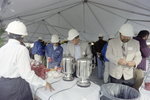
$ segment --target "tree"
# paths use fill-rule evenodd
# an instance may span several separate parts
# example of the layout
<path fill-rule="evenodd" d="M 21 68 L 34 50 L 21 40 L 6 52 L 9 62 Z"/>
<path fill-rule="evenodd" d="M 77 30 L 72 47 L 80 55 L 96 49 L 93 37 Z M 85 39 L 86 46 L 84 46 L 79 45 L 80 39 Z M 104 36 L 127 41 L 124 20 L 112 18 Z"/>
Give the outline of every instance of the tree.
<path fill-rule="evenodd" d="M 1 48 L 4 44 L 4 39 L 7 37 L 2 37 L 2 35 L 3 35 L 5 31 L 4 27 L 6 26 L 1 24 L 0 29 L 0 46 Z"/>

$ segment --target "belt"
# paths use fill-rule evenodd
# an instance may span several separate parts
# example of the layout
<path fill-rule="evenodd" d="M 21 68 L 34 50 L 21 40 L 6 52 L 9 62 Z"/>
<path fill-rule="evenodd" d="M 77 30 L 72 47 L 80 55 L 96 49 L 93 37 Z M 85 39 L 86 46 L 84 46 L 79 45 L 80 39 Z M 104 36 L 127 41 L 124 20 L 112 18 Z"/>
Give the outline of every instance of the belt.
<path fill-rule="evenodd" d="M 13 79 L 17 79 L 22 77 L 12 78 L 6 78 L 2 76 L 0 76 L 0 78 L 5 79 L 11 79 L 9 80 Z"/>

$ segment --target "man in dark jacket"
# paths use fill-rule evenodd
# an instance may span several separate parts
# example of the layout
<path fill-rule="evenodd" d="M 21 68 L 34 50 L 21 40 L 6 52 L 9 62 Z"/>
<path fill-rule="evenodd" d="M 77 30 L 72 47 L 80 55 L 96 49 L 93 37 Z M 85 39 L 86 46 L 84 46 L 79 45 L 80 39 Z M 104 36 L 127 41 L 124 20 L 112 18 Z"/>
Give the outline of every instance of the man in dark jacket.
<path fill-rule="evenodd" d="M 44 53 L 44 47 L 42 43 L 43 39 L 43 37 L 39 37 L 38 39 L 39 40 L 35 42 L 34 45 L 32 49 L 32 54 L 34 54 L 34 58 L 36 61 L 40 61 L 42 64 L 42 61 Z"/>
<path fill-rule="evenodd" d="M 138 90 L 138 89 L 141 85 L 143 81 L 144 76 L 143 72 L 146 71 L 146 58 L 150 56 L 150 48 L 147 46 L 146 41 L 148 39 L 149 35 L 149 31 L 145 30 L 141 30 L 136 37 L 132 38 L 134 39 L 138 41 L 139 41 L 140 45 L 140 49 L 142 57 L 142 61 L 141 62 L 137 67 L 137 69 L 134 69 L 134 79 L 135 81 L 133 87 Z"/>
<path fill-rule="evenodd" d="M 103 40 L 103 34 L 101 34 L 99 35 L 99 39 L 94 45 L 94 51 L 97 55 L 98 71 L 98 77 L 101 78 L 102 78 L 102 66 L 104 63 L 103 57 L 101 53 L 101 51 L 103 47 L 107 42 Z"/>

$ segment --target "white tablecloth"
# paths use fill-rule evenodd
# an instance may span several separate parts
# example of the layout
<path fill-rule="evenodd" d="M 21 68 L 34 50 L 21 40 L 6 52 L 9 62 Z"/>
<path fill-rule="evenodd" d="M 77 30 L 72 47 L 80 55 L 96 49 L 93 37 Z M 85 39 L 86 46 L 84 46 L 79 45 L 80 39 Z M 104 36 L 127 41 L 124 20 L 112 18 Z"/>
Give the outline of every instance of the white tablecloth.
<path fill-rule="evenodd" d="M 41 86 L 32 86 L 31 84 L 31 89 L 34 95 L 35 95 L 39 98 L 43 100 L 100 100 L 99 94 L 100 88 L 100 86 L 95 84 L 92 81 L 90 87 L 81 87 L 77 86 L 76 82 L 79 80 L 77 78 L 72 81 L 65 81 L 62 79 L 61 78 L 57 79 L 51 78 L 52 79 L 48 79 L 46 80 L 50 83 L 53 83 L 52 85 L 52 87 L 56 90 L 52 92 L 50 92 L 48 88 L 45 92 L 44 88 L 45 89 L 44 87 L 40 88 L 39 87 Z M 52 82 L 58 81 L 59 80 L 61 81 L 54 83 Z M 65 90 L 63 89 L 67 89 L 69 90 Z M 39 88 L 38 90 L 36 89 Z M 61 90 L 63 90 L 65 91 L 62 91 Z M 60 91 L 61 91 L 60 93 L 59 90 Z M 35 93 L 36 91 L 36 95 Z M 57 93 L 58 91 L 59 93 Z"/>

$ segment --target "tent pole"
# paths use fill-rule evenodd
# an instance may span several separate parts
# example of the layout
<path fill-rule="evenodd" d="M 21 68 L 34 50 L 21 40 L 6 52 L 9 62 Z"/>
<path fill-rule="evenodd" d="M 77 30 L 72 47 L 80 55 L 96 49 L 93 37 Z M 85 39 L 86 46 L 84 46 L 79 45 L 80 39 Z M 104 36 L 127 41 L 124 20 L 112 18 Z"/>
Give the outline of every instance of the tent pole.
<path fill-rule="evenodd" d="M 28 20 L 28 21 L 26 20 L 27 22 L 24 23 L 33 22 L 33 23 L 30 24 L 27 24 L 27 26 L 34 24 L 33 24 L 41 21 L 41 19 L 37 21 L 34 20 L 40 19 L 38 18 L 31 21 L 31 20 Z M 54 14 L 46 18 L 49 18 L 57 14 L 57 13 Z M 42 19 L 43 17 L 41 17 Z M 24 20 L 25 20 L 25 19 Z M 35 22 L 34 22 L 35 21 Z"/>
<path fill-rule="evenodd" d="M 150 27 L 149 27 L 146 25 L 144 25 L 134 21 L 131 22 L 133 22 L 140 25 L 145 27 L 150 28 Z"/>
<path fill-rule="evenodd" d="M 65 29 L 66 30 L 70 30 L 70 28 L 66 28 L 54 25 L 50 25 L 57 28 Z M 26 25 L 28 24 L 25 25 L 28 26 L 32 24 L 40 22 L 39 20 L 38 22 L 34 22 L 30 24 Z M 28 20 L 28 22 L 33 22 L 30 20 Z M 82 32 L 82 31 L 77 30 L 79 31 L 77 32 Z M 91 33 L 87 33 L 87 32 L 85 33 L 89 34 Z M 23 18 L 22 20 L 24 20 Z M 47 25 L 47 24 L 46 23 L 46 25 Z M 49 26 L 49 25 L 48 24 L 48 26 Z M 83 33 L 84 33 L 84 32 L 83 32 Z"/>
<path fill-rule="evenodd" d="M 58 26 L 52 25 L 51 26 L 54 27 L 67 30 L 68 30 L 69 32 L 70 28 L 66 28 Z M 79 31 L 78 29 L 78 32 L 85 33 L 83 31 Z M 85 32 L 88 34 L 93 35 L 92 33 L 89 33 Z M 37 33 L 36 31 L 36 34 L 40 34 L 42 33 Z M 34 33 L 30 31 L 29 31 L 27 32 Z M 45 24 L 48 26 L 50 26 L 50 25 Z M 95 33 L 94 35 L 96 35 Z"/>
<path fill-rule="evenodd" d="M 149 12 L 150 10 L 150 9 L 145 8 L 138 5 L 133 4 L 125 1 L 126 0 L 117 0 L 119 1 L 129 5 L 132 6 L 145 10 Z M 145 5 L 144 4 L 144 6 L 145 6 Z"/>
<path fill-rule="evenodd" d="M 42 20 L 40 24 L 39 22 L 39 25 L 33 34 L 30 38 L 28 42 L 29 42 L 38 29 L 40 26 L 42 22 Z"/>
<path fill-rule="evenodd" d="M 106 11 L 115 15 L 124 19 L 128 19 L 126 18 L 125 18 L 112 12 L 103 8 L 96 5 L 92 3 L 90 3 L 90 4 L 95 6 Z"/>
<path fill-rule="evenodd" d="M 39 18 L 45 19 L 47 19 L 59 13 L 56 13 L 52 15 L 47 17 L 45 16 L 43 16 L 47 18 L 44 18 L 42 17 L 34 19 L 31 21 L 35 21 L 35 20 L 40 19 L 40 21 L 42 20 Z M 79 2 L 78 4 L 70 7 L 64 10 L 60 11 L 61 12 L 74 7 L 80 4 Z M 32 22 L 30 21 L 28 21 L 28 22 Z M 33 22 L 33 24 L 34 24 L 34 23 Z M 31 25 L 31 24 L 30 23 L 30 25 Z"/>
<path fill-rule="evenodd" d="M 87 5 L 94 16 L 96 20 L 97 20 L 99 24 L 107 35 L 108 36 L 109 36 L 105 29 L 100 22 L 96 16 L 91 8 L 87 2 Z"/>
<path fill-rule="evenodd" d="M 71 30 L 69 28 L 59 27 L 61 26 L 50 25 L 57 28 L 65 29 L 66 30 Z M 83 31 L 76 30 L 79 32 L 84 33 Z M 92 34 L 92 35 L 94 34 L 90 33 L 85 32 L 88 34 Z M 94 35 L 96 35 L 95 33 Z"/>
<path fill-rule="evenodd" d="M 58 28 L 68 30 L 70 30 L 70 28 L 66 28 L 54 25 L 51 25 L 52 26 Z M 34 22 L 30 24 L 26 25 L 28 24 L 25 25 L 28 26 L 32 24 L 40 22 L 39 20 L 38 22 Z M 78 29 L 78 32 L 85 33 L 83 31 L 79 31 Z M 30 20 L 28 20 L 28 22 L 33 22 Z M 92 34 L 87 32 L 86 32 L 88 34 Z M 49 25 L 45 24 L 48 26 L 50 26 L 50 25 Z M 24 20 L 26 19 L 21 19 Z M 96 35 L 95 33 L 94 35 Z M 32 33 L 33 33 L 33 32 L 32 31 Z"/>
<path fill-rule="evenodd" d="M 123 11 L 130 13 L 144 16 L 149 17 L 150 17 L 150 15 L 136 12 L 123 9 L 111 6 L 99 3 L 94 2 L 92 1 L 88 1 L 88 2 L 100 5 L 111 8 Z"/>
<path fill-rule="evenodd" d="M 37 37 L 32 37 L 32 40 L 36 40 L 39 38 Z M 46 39 L 51 39 L 49 38 L 43 38 Z M 25 37 L 29 37 L 31 36 L 27 36 Z M 35 38 L 36 39 L 34 39 L 34 38 Z"/>
<path fill-rule="evenodd" d="M 39 34 L 50 35 L 47 33 L 36 32 L 36 34 Z M 32 31 L 28 31 L 28 33 L 34 33 Z"/>
<path fill-rule="evenodd" d="M 39 21 L 35 22 L 29 24 L 26 24 L 26 26 L 29 26 L 35 23 L 41 22 Z"/>
<path fill-rule="evenodd" d="M 56 31 L 64 37 L 66 37 L 62 34 L 52 26 L 46 21 L 44 21 Z"/>
<path fill-rule="evenodd" d="M 52 35 L 49 30 L 46 24 L 45 20 L 44 19 L 44 23 L 48 31 L 50 36 Z"/>
<path fill-rule="evenodd" d="M 57 2 L 54 2 L 55 3 L 49 4 L 49 5 L 40 6 L 38 9 L 38 10 L 41 10 L 47 8 L 48 7 L 54 6 L 58 4 L 60 4 L 68 0 L 61 0 Z M 38 8 L 33 9 L 25 12 L 20 13 L 14 16 L 19 16 L 19 15 L 22 15 L 22 16 L 32 12 L 31 13 Z M 49 10 L 44 10 L 44 12 L 49 11 Z M 50 10 L 55 10 L 55 8 Z M 59 10 L 59 7 L 58 7 Z M 25 13 L 27 13 L 25 14 Z M 56 8 L 57 9 L 57 8 Z"/>
<path fill-rule="evenodd" d="M 10 0 L 2 0 L 0 8 L 0 18 L 6 10 L 6 6 L 10 5 Z"/>
<path fill-rule="evenodd" d="M 78 2 L 68 5 L 64 5 L 66 6 L 59 7 L 52 9 L 39 12 L 31 14 L 19 16 L 15 17 L 17 16 L 12 16 L 7 18 L 1 19 L 1 20 L 5 21 L 14 19 L 18 17 L 25 17 L 35 15 L 42 13 L 48 12 L 54 10 L 61 8 L 63 8 L 69 6 L 77 4 L 77 5 L 83 3 L 81 2 L 82 1 Z M 70 8 L 71 7 L 69 7 L 69 8 Z"/>
<path fill-rule="evenodd" d="M 58 14 L 61 15 L 61 16 L 70 26 L 74 28 L 73 25 L 72 25 L 65 19 L 63 15 L 59 12 Z"/>
<path fill-rule="evenodd" d="M 129 20 L 142 26 L 144 26 L 148 28 L 150 28 L 150 27 L 147 26 L 133 21 L 139 21 L 146 22 L 150 22 L 149 20 L 143 20 L 131 19 L 127 19 L 128 20 Z M 115 15 L 124 19 L 125 19 L 127 18 L 125 18 L 123 17 L 114 13 L 100 7 L 94 4 L 90 3 L 91 4 L 97 7 L 109 12 Z M 118 32 L 114 35 L 116 36 L 118 33 Z"/>
<path fill-rule="evenodd" d="M 70 22 L 69 24 L 69 20 L 68 22 L 61 13 L 59 13 L 62 17 L 72 28 L 77 29 L 74 27 L 73 26 Z M 86 41 L 88 40 L 81 34 L 79 34 L 83 37 L 84 37 L 84 38 Z"/>
<path fill-rule="evenodd" d="M 130 21 L 134 21 L 145 22 L 150 22 L 150 20 L 143 20 L 133 19 L 129 19 Z"/>

